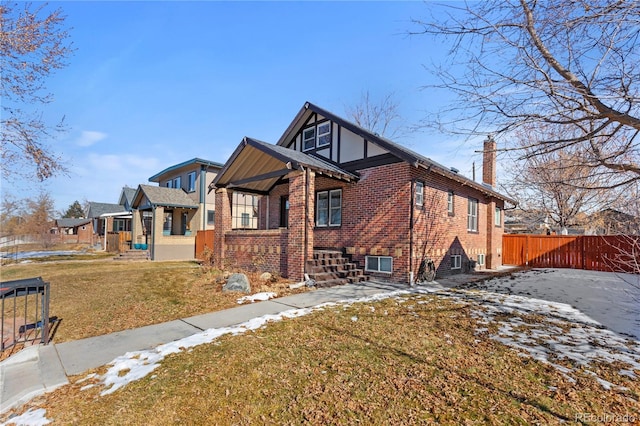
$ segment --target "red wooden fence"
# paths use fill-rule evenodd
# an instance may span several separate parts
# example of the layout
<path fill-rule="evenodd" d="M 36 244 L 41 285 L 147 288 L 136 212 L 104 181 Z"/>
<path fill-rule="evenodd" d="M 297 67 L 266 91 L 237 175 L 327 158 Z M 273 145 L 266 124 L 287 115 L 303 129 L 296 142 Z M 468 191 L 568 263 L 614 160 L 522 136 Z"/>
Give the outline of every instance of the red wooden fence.
<path fill-rule="evenodd" d="M 640 273 L 640 236 L 619 235 L 611 236 L 572 236 L 516 235 L 504 234 L 502 252 L 503 264 L 544 268 L 569 268 L 604 271 L 629 272 Z"/>
<path fill-rule="evenodd" d="M 203 253 L 206 247 L 207 248 L 212 251 L 214 247 L 214 230 L 199 230 L 196 235 L 195 244 L 195 258 L 203 260 Z"/>

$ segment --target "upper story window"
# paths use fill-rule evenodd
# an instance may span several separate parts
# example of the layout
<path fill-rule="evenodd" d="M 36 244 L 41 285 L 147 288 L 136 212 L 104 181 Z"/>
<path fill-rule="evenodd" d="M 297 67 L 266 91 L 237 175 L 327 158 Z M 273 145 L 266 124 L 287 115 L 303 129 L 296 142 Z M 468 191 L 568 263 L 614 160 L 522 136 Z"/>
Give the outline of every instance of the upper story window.
<path fill-rule="evenodd" d="M 331 142 L 331 121 L 328 121 L 306 128 L 302 132 L 302 141 L 303 151 L 307 151 L 317 147 L 321 147 L 328 146 Z"/>
<path fill-rule="evenodd" d="M 494 222 L 495 226 L 499 226 L 498 227 L 502 225 L 502 211 L 500 207 L 496 207 L 495 209 L 494 218 Z"/>
<path fill-rule="evenodd" d="M 468 198 L 468 231 L 472 231 L 477 232 L 478 230 L 478 199 Z"/>
<path fill-rule="evenodd" d="M 196 173 L 195 171 L 188 174 L 188 192 L 194 192 L 196 189 Z"/>
<path fill-rule="evenodd" d="M 453 191 L 449 191 L 448 194 L 447 202 L 447 206 L 448 214 L 451 216 L 455 215 L 454 214 L 454 193 Z"/>
<path fill-rule="evenodd" d="M 419 181 L 417 181 L 415 185 L 415 202 L 416 206 L 423 206 L 424 202 L 424 183 Z"/>
<path fill-rule="evenodd" d="M 322 147 L 330 144 L 331 140 L 331 122 L 327 122 L 318 125 L 317 132 L 317 147 Z"/>
<path fill-rule="evenodd" d="M 168 188 L 172 188 L 173 186 L 173 182 L 174 181 L 170 180 L 166 182 L 166 187 Z"/>
<path fill-rule="evenodd" d="M 311 127 L 303 130 L 303 150 L 306 151 L 314 148 L 315 146 L 315 127 Z"/>
<path fill-rule="evenodd" d="M 316 209 L 316 226 L 320 227 L 333 226 L 341 226 L 341 198 L 342 192 L 341 188 L 336 190 L 317 192 Z"/>
<path fill-rule="evenodd" d="M 175 177 L 173 181 L 173 188 L 181 189 L 181 177 Z"/>

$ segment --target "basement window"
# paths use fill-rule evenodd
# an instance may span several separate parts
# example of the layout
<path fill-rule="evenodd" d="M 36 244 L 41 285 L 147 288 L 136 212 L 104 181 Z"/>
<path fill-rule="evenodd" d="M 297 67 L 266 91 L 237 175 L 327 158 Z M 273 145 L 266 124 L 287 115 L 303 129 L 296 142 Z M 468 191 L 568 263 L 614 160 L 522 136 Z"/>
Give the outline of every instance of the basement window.
<path fill-rule="evenodd" d="M 392 273 L 392 257 L 388 256 L 366 256 L 365 262 L 366 264 L 365 271 L 369 272 L 373 272 Z"/>
<path fill-rule="evenodd" d="M 452 270 L 457 269 L 461 269 L 461 255 L 452 255 L 450 259 L 451 261 L 451 268 Z"/>

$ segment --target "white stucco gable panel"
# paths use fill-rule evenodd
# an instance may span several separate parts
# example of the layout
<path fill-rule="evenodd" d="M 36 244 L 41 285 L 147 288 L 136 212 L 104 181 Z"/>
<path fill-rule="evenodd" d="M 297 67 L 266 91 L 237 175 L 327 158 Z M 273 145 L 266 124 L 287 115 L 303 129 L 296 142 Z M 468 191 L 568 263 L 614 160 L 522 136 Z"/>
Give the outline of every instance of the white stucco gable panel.
<path fill-rule="evenodd" d="M 370 142 L 367 142 L 367 157 L 371 157 L 379 155 L 381 155 L 389 153 L 390 152 L 382 148 L 377 145 Z"/>
<path fill-rule="evenodd" d="M 359 160 L 364 158 L 364 140 L 359 136 L 341 127 L 340 142 L 340 162 L 343 163 L 351 161 Z"/>

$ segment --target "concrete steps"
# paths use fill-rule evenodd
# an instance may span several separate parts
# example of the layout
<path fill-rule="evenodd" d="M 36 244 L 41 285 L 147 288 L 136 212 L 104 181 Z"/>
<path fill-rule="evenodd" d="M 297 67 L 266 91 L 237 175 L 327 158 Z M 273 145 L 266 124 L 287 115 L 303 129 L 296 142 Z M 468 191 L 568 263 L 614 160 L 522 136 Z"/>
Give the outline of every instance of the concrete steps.
<path fill-rule="evenodd" d="M 130 250 L 125 251 L 118 254 L 118 256 L 114 257 L 114 260 L 123 261 L 138 261 L 149 260 L 150 256 L 148 250 Z"/>
<path fill-rule="evenodd" d="M 313 259 L 307 261 L 307 272 L 310 278 L 315 281 L 318 288 L 329 287 L 351 283 L 356 283 L 368 281 L 369 277 L 365 275 L 363 270 L 358 268 L 357 264 L 344 257 L 341 251 L 333 250 L 314 250 Z"/>

